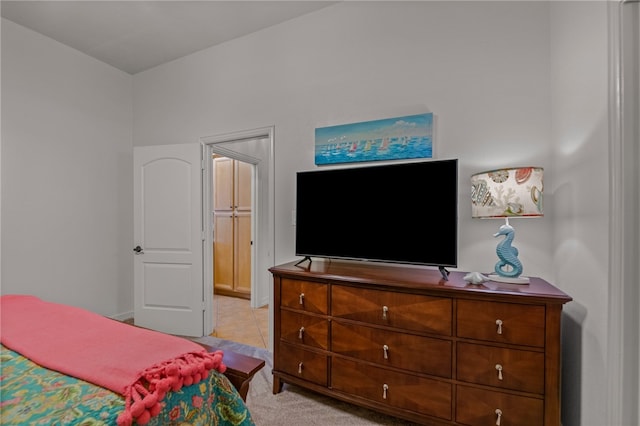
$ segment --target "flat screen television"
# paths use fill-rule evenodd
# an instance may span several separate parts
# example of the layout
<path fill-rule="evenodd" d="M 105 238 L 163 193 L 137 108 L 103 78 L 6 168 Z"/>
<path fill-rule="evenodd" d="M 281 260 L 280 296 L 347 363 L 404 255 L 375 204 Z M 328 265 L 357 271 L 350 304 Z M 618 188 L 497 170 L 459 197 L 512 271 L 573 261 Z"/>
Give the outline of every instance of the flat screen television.
<path fill-rule="evenodd" d="M 458 181 L 458 159 L 451 159 L 308 171 L 297 172 L 296 206 L 295 254 L 305 259 L 315 257 L 413 264 L 443 267 L 457 267 Z"/>

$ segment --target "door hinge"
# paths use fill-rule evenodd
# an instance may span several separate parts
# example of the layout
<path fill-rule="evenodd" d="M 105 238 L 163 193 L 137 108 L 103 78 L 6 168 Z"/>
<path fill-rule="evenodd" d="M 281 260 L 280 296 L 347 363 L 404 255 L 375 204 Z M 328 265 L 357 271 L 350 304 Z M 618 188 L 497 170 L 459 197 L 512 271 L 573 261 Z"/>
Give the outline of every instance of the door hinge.
<path fill-rule="evenodd" d="M 203 312 L 206 311 L 206 303 L 203 299 L 202 304 L 202 310 Z"/>
<path fill-rule="evenodd" d="M 201 240 L 204 241 L 206 240 L 206 231 L 201 231 Z"/>
<path fill-rule="evenodd" d="M 205 160 L 203 160 L 205 159 L 201 160 L 201 170 L 205 170 Z"/>

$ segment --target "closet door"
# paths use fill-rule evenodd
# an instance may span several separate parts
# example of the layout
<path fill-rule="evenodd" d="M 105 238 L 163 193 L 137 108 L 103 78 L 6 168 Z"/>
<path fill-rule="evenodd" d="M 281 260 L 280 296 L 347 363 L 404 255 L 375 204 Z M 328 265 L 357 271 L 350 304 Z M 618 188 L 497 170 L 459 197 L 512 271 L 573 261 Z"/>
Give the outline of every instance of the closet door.
<path fill-rule="evenodd" d="M 234 224 L 235 238 L 234 240 L 235 248 L 234 258 L 235 274 L 234 290 L 239 293 L 251 295 L 251 270 L 252 222 L 252 206 L 251 202 L 252 198 L 252 171 L 253 167 L 251 164 L 238 161 L 234 161 L 235 165 L 234 172 L 234 177 L 235 193 L 234 200 L 236 201 L 235 208 Z"/>
<path fill-rule="evenodd" d="M 214 159 L 214 245 L 213 250 L 214 256 L 213 263 L 214 289 L 215 293 L 246 298 L 250 298 L 251 290 L 251 250 L 252 196 L 251 191 L 252 165 L 228 158 L 221 157 Z"/>

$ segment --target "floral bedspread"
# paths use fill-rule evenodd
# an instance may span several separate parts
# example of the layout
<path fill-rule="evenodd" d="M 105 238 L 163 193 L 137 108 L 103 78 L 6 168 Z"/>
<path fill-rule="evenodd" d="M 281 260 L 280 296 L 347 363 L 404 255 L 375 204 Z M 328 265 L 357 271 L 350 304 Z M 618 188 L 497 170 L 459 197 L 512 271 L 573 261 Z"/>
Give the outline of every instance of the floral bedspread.
<path fill-rule="evenodd" d="M 123 410 L 124 400 L 121 396 L 111 391 L 86 382 L 42 367 L 0 344 L 0 424 L 15 425 L 73 425 L 92 426 L 115 425 L 118 414 Z M 163 401 L 163 411 L 148 422 L 149 426 L 194 425 L 210 426 L 217 425 L 227 425 L 250 426 L 255 425 L 244 402 L 233 386 L 225 376 L 215 371 L 211 371 L 207 379 L 197 384 L 183 387 L 179 392 L 168 392 Z"/>

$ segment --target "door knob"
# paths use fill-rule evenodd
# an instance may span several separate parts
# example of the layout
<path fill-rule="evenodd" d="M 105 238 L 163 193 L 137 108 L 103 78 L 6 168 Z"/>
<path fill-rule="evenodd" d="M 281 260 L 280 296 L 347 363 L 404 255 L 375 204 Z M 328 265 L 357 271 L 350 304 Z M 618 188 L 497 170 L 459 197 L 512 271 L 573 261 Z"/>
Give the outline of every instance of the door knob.
<path fill-rule="evenodd" d="M 136 253 L 134 254 L 142 254 L 144 253 L 142 248 L 139 245 L 137 246 L 132 250 Z"/>

